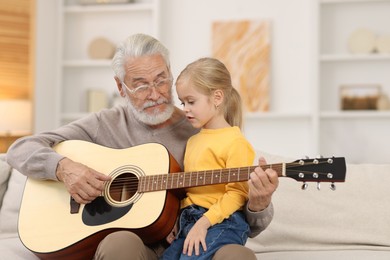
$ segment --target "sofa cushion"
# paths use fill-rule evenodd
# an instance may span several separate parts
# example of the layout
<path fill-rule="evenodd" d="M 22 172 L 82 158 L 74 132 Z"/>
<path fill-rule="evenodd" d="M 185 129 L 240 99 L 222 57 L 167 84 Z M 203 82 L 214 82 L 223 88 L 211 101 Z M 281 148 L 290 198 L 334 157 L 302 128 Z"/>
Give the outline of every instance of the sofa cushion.
<path fill-rule="evenodd" d="M 3 204 L 0 210 L 0 233 L 7 232 L 11 233 L 12 232 L 17 232 L 17 228 L 18 214 L 22 197 L 24 186 L 27 177 L 23 175 L 14 169 L 13 169 L 10 176 L 7 189 L 4 195 Z"/>
<path fill-rule="evenodd" d="M 388 207 L 388 198 L 390 198 L 390 190 L 388 186 L 390 182 L 390 165 L 364 164 L 348 164 L 347 169 L 346 182 L 338 184 L 336 191 L 330 190 L 324 182 L 322 188 L 319 192 L 314 183 L 306 190 L 299 189 L 301 184 L 290 178 L 280 178 L 280 184 L 273 197 L 275 212 L 274 218 L 269 227 L 257 237 L 248 241 L 247 245 L 256 252 L 265 252 L 313 250 L 390 250 L 390 207 Z"/>
<path fill-rule="evenodd" d="M 20 240 L 17 233 L 0 233 L 0 259 L 9 260 L 7 259 L 14 260 L 39 260 L 39 258 L 33 254 L 33 253 L 26 249 Z"/>
<path fill-rule="evenodd" d="M 0 208 L 1 208 L 3 197 L 7 188 L 7 184 L 11 170 L 11 167 L 7 164 L 6 159 L 6 155 L 4 154 L 0 154 Z"/>
<path fill-rule="evenodd" d="M 326 250 L 322 251 L 295 251 L 273 252 L 257 254 L 257 259 L 262 260 L 331 260 L 344 260 L 348 259 L 355 260 L 390 260 L 390 251 L 384 251 L 362 250 L 337 250 L 331 251 Z"/>

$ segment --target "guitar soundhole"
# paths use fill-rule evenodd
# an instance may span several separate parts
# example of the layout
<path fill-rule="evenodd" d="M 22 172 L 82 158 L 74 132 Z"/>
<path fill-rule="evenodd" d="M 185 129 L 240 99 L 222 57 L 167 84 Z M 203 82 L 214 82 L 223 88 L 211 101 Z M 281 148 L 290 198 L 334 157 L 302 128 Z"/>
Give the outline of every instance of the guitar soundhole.
<path fill-rule="evenodd" d="M 134 165 L 124 165 L 117 168 L 109 174 L 112 178 L 110 182 L 106 183 L 104 191 L 104 196 L 107 203 L 114 207 L 121 207 L 126 206 L 130 204 L 135 203 L 142 197 L 142 193 L 138 192 L 139 177 L 144 175 L 144 172 L 138 167 Z"/>
<path fill-rule="evenodd" d="M 109 192 L 112 199 L 117 202 L 122 202 L 130 200 L 136 193 L 137 192 L 138 182 L 138 178 L 134 174 L 130 173 L 127 172 L 120 175 L 115 178 L 112 182 L 109 188 Z"/>

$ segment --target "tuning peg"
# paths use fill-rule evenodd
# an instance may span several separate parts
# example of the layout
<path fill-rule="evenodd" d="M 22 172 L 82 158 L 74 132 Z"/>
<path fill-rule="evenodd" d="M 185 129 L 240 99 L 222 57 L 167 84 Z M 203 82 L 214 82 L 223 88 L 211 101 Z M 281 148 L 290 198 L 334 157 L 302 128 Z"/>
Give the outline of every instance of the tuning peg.
<path fill-rule="evenodd" d="M 321 190 L 321 185 L 319 181 L 317 184 L 317 190 Z"/>
<path fill-rule="evenodd" d="M 323 155 L 317 155 L 316 158 L 320 159 L 324 158 Z"/>
<path fill-rule="evenodd" d="M 334 182 L 333 181 L 330 185 L 330 189 L 333 191 L 337 190 L 336 189 L 336 186 Z"/>
<path fill-rule="evenodd" d="M 305 182 L 303 182 L 301 189 L 304 190 L 306 190 L 308 186 L 309 185 Z"/>

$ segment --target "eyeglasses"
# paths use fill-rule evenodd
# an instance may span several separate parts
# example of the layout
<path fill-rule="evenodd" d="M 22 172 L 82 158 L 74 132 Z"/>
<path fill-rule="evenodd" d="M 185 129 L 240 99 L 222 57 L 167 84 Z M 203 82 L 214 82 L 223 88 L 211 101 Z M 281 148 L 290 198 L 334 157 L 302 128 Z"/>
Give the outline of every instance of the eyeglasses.
<path fill-rule="evenodd" d="M 140 99 L 144 99 L 149 96 L 152 92 L 152 88 L 154 87 L 159 93 L 164 94 L 168 92 L 169 91 L 172 84 L 172 78 L 166 78 L 150 83 L 144 83 L 138 84 L 135 88 L 131 89 L 123 82 L 122 83 L 130 93 Z"/>

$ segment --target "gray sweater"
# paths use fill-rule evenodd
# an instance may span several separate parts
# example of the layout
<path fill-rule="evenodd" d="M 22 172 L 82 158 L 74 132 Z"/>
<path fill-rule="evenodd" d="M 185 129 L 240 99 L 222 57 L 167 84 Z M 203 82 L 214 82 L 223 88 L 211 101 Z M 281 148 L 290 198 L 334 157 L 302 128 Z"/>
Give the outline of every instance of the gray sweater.
<path fill-rule="evenodd" d="M 61 127 L 56 130 L 22 138 L 15 142 L 10 148 L 7 153 L 7 162 L 16 169 L 27 176 L 35 178 L 57 180 L 56 173 L 58 162 L 64 157 L 56 152 L 51 148 L 61 142 L 67 140 L 82 140 L 87 141 L 107 147 L 119 149 L 131 147 L 147 143 L 159 143 L 165 146 L 183 169 L 183 160 L 186 143 L 189 137 L 198 132 L 198 130 L 193 128 L 182 113 L 177 108 L 174 114 L 175 121 L 163 128 L 155 129 L 136 120 L 134 116 L 126 106 L 117 106 L 116 107 L 91 114 L 82 119 Z M 251 237 L 254 237 L 266 228 L 272 220 L 273 212 L 272 204 L 267 208 L 260 212 L 251 212 L 245 207 L 246 216 L 252 232 Z"/>

